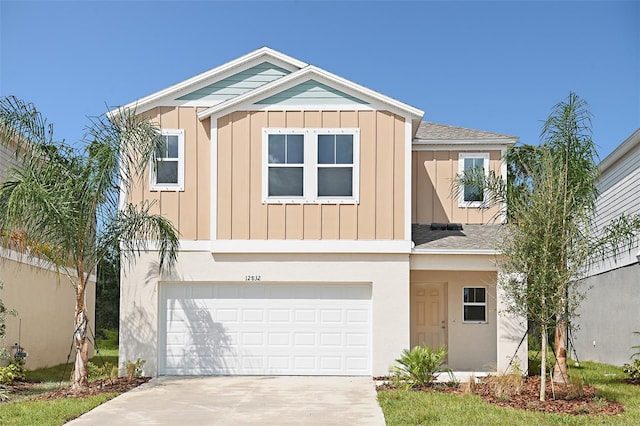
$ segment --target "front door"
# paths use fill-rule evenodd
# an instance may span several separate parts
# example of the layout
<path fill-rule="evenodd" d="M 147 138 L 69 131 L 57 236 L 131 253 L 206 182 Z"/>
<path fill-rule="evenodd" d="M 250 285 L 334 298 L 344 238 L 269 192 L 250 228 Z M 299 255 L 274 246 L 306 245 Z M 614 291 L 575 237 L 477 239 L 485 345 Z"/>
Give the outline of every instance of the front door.
<path fill-rule="evenodd" d="M 441 346 L 447 344 L 445 292 L 445 283 L 411 283 L 411 346 L 412 348 L 418 345 L 426 345 L 435 350 Z"/>

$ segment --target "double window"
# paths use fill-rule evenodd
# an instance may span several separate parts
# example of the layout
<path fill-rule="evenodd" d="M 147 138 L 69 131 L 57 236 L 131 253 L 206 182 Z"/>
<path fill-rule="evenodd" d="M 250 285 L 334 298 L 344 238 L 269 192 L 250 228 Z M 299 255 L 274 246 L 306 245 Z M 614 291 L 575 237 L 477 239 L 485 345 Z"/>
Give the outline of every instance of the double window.
<path fill-rule="evenodd" d="M 476 176 L 487 175 L 489 170 L 489 153 L 460 153 L 458 164 L 459 164 L 458 171 L 460 175 L 465 174 L 468 176 Z M 480 207 L 484 199 L 484 193 L 482 187 L 475 185 L 468 184 L 460 191 L 459 206 L 462 207 Z"/>
<path fill-rule="evenodd" d="M 268 203 L 358 203 L 359 179 L 358 163 L 359 151 L 359 129 L 263 129 L 263 202 Z"/>
<path fill-rule="evenodd" d="M 163 144 L 155 153 L 151 170 L 151 175 L 150 179 L 151 185 L 151 190 L 169 190 L 180 191 L 184 190 L 184 131 L 163 129 L 161 132 L 163 139 Z"/>
<path fill-rule="evenodd" d="M 487 321 L 487 296 L 485 287 L 463 287 L 463 322 L 484 323 Z"/>

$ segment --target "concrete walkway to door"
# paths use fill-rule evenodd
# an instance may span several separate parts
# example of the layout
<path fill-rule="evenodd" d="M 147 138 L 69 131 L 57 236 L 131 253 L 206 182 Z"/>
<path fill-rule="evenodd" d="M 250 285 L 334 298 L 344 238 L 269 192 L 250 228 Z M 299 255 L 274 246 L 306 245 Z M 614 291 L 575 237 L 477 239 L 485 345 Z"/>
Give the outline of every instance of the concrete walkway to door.
<path fill-rule="evenodd" d="M 104 404 L 68 423 L 73 426 L 90 425 L 316 425 L 358 425 L 385 426 L 385 421 L 377 400 L 373 381 L 367 377 L 247 376 L 219 377 L 159 377 Z"/>

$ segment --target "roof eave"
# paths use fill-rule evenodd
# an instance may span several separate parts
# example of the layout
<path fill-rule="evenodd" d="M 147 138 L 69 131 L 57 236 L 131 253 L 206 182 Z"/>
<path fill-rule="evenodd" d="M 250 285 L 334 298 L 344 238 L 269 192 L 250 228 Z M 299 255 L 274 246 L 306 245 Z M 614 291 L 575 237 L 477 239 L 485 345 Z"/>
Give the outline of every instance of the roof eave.
<path fill-rule="evenodd" d="M 309 75 L 315 76 L 343 87 L 349 91 L 361 94 L 365 97 L 390 106 L 394 109 L 399 110 L 411 117 L 412 121 L 421 120 L 424 112 L 416 108 L 374 91 L 316 67 L 312 65 L 308 66 L 279 79 L 255 89 L 237 97 L 233 98 L 211 107 L 198 113 L 198 119 L 203 120 L 212 115 L 223 113 L 242 103 L 261 96 L 265 96 L 279 87 L 303 78 Z"/>
<path fill-rule="evenodd" d="M 197 85 L 201 82 L 260 58 L 264 56 L 272 57 L 299 69 L 307 66 L 307 64 L 296 59 L 267 47 L 262 47 L 254 51 L 233 60 L 164 89 L 151 94 L 118 108 L 112 109 L 107 113 L 108 117 L 112 117 L 116 112 L 122 109 L 134 109 L 139 112 L 144 112 L 146 106 L 172 94 L 179 92 L 191 86 Z"/>
<path fill-rule="evenodd" d="M 412 254 L 444 255 L 499 255 L 503 253 L 499 250 L 491 249 L 427 249 L 422 249 L 418 247 L 412 250 Z"/>
<path fill-rule="evenodd" d="M 507 137 L 503 138 L 493 138 L 471 139 L 421 139 L 417 138 L 412 142 L 416 145 L 476 145 L 480 144 L 493 145 L 513 145 L 518 142 L 519 138 L 517 137 Z"/>
<path fill-rule="evenodd" d="M 626 155 L 638 145 L 640 145 L 640 128 L 632 134 L 613 151 L 606 157 L 602 160 L 598 166 L 601 173 L 605 172 L 608 169 L 620 159 Z"/>

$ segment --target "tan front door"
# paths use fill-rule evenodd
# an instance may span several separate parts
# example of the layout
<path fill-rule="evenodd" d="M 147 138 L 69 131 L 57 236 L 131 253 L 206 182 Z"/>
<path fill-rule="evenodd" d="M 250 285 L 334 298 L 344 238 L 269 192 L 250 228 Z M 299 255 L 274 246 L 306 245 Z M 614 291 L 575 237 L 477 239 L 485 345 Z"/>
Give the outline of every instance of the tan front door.
<path fill-rule="evenodd" d="M 447 344 L 445 292 L 445 283 L 411 283 L 411 347 L 419 345 L 426 345 L 433 349 Z"/>

